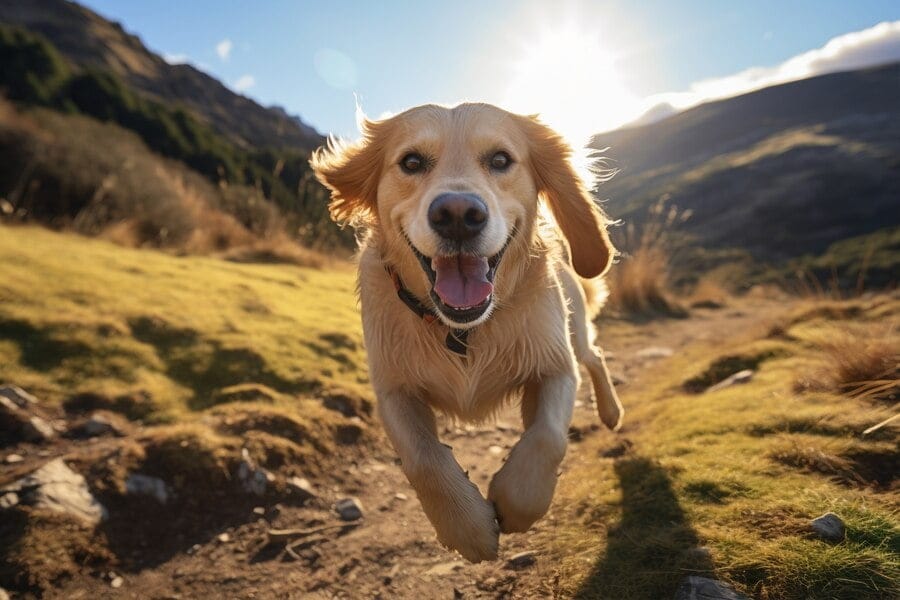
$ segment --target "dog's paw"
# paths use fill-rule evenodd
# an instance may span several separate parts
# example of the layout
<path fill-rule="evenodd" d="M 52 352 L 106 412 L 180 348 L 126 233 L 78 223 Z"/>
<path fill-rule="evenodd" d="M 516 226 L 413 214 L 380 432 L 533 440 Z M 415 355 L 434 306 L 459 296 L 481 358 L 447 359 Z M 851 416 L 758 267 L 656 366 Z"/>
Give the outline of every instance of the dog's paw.
<path fill-rule="evenodd" d="M 546 456 L 534 456 L 524 438 L 513 450 L 504 465 L 493 477 L 489 489 L 488 499 L 494 503 L 500 527 L 502 533 L 524 532 L 528 530 L 534 522 L 541 518 L 549 509 L 556 486 L 558 461 L 548 460 Z"/>
<path fill-rule="evenodd" d="M 474 563 L 498 559 L 499 528 L 493 505 L 485 500 L 475 485 L 471 484 L 471 493 L 453 510 L 448 510 L 442 515 L 438 516 L 438 520 L 432 520 L 440 542 L 449 549 L 458 551 L 466 560 Z"/>

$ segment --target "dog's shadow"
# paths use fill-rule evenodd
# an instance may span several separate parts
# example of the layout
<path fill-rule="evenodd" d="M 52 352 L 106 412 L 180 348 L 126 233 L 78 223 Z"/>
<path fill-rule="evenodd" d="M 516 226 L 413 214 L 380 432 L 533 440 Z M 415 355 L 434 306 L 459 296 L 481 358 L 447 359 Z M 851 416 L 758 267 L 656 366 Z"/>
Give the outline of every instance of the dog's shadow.
<path fill-rule="evenodd" d="M 620 522 L 608 530 L 605 550 L 581 585 L 574 598 L 582 599 L 645 598 L 654 600 L 673 597 L 680 580 L 689 574 L 708 574 L 713 570 L 713 564 L 708 552 L 699 546 L 699 540 L 680 505 L 672 487 L 672 482 L 665 468 L 653 461 L 639 456 L 626 455 L 615 462 L 615 469 L 622 491 L 622 516 Z"/>

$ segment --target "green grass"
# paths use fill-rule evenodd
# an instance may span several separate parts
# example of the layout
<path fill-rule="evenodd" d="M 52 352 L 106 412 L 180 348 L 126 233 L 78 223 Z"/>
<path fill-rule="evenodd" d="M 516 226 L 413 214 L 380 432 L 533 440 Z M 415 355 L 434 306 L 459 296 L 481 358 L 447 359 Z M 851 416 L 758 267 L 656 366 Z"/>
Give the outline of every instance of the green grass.
<path fill-rule="evenodd" d="M 607 436 L 585 442 L 561 482 L 555 505 L 561 507 L 556 522 L 567 524 L 544 539 L 559 576 L 557 592 L 560 597 L 627 599 L 671 598 L 680 580 L 690 573 L 721 578 L 749 597 L 764 599 L 799 598 L 900 598 L 900 490 L 896 429 L 886 428 L 864 437 L 862 431 L 892 414 L 891 402 L 854 398 L 831 391 L 805 391 L 795 386 L 798 377 L 814 376 L 830 360 L 819 344 L 824 331 L 843 326 L 851 313 L 855 327 L 892 332 L 895 345 L 900 301 L 896 295 L 849 302 L 844 311 L 801 309 L 776 338 L 768 337 L 764 327 L 724 348 L 695 345 L 674 356 L 642 384 L 622 394 L 629 413 L 624 434 L 634 446 L 621 458 L 602 458 L 602 453 L 619 441 Z M 728 361 L 736 369 L 748 366 L 734 357 L 752 358 L 758 371 L 750 383 L 708 393 L 691 393 L 684 383 L 703 380 Z M 835 511 L 847 524 L 847 540 L 834 546 L 810 536 L 809 521 L 828 511 Z"/>
<path fill-rule="evenodd" d="M 125 249 L 106 242 L 52 232 L 32 227 L 0 227 L 0 380 L 19 384 L 51 403 L 63 402 L 79 392 L 115 395 L 149 393 L 150 407 L 146 412 L 149 421 L 171 421 L 185 414 L 212 406 L 231 385 L 260 383 L 290 398 L 339 390 L 365 396 L 364 356 L 352 267 L 340 264 L 321 270 L 279 265 L 243 265 L 210 258 L 180 257 L 154 251 Z"/>

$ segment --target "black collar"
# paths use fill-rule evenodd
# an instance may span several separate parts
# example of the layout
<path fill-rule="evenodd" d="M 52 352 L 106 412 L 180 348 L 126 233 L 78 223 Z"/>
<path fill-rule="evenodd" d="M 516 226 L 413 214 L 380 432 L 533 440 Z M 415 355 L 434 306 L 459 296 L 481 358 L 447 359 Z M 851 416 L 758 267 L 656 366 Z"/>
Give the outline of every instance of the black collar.
<path fill-rule="evenodd" d="M 385 268 L 392 280 L 398 296 L 405 305 L 427 324 L 431 324 L 439 321 L 438 315 L 424 304 L 411 292 L 405 287 L 397 272 L 390 265 L 384 264 Z M 461 356 L 467 356 L 467 345 L 468 329 L 451 329 L 446 336 L 445 344 L 448 349 Z"/>

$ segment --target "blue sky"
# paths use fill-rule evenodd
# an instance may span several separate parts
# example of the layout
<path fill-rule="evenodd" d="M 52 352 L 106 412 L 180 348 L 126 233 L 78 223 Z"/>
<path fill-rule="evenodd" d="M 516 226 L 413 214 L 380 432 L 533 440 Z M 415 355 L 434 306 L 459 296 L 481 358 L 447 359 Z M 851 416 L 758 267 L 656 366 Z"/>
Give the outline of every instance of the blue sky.
<path fill-rule="evenodd" d="M 509 0 L 442 2 L 310 2 L 275 0 L 252 3 L 239 1 L 89 0 L 85 4 L 140 36 L 149 48 L 174 60 L 187 60 L 263 104 L 279 104 L 323 132 L 352 136 L 355 132 L 354 91 L 366 113 L 374 117 L 428 101 L 451 103 L 464 99 L 508 103 L 511 109 L 567 112 L 583 119 L 581 113 L 604 114 L 588 125 L 596 129 L 617 125 L 641 101 L 669 92 L 685 92 L 696 82 L 733 75 L 752 67 L 774 67 L 796 55 L 821 47 L 832 38 L 900 18 L 900 3 L 895 0 L 710 2 L 693 1 L 514 2 Z M 565 104 L 574 96 L 585 98 L 579 106 Z"/>

